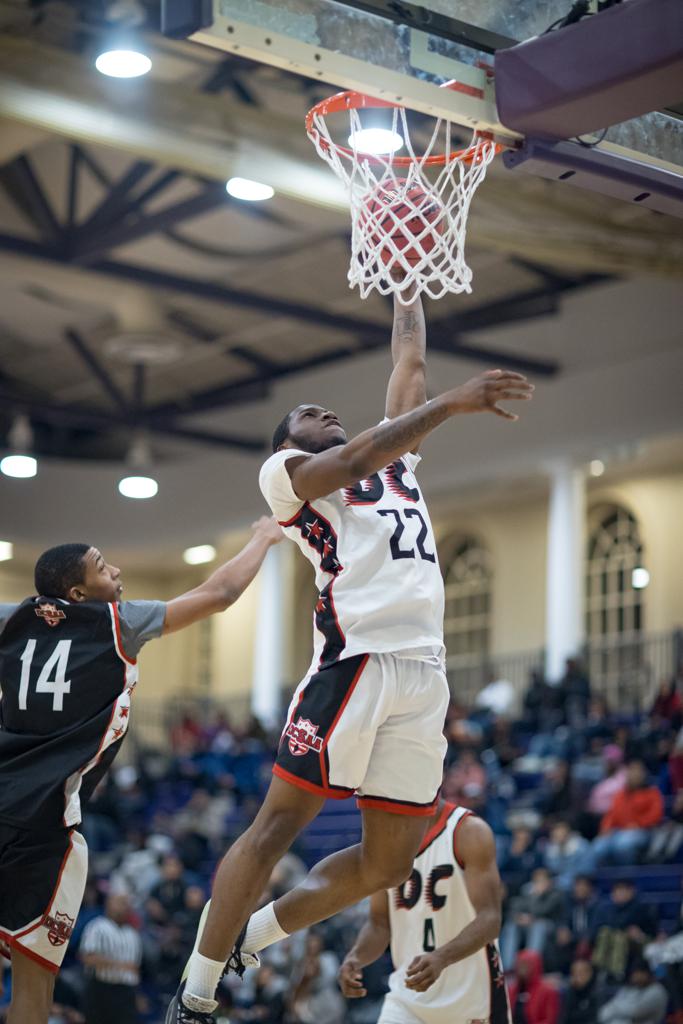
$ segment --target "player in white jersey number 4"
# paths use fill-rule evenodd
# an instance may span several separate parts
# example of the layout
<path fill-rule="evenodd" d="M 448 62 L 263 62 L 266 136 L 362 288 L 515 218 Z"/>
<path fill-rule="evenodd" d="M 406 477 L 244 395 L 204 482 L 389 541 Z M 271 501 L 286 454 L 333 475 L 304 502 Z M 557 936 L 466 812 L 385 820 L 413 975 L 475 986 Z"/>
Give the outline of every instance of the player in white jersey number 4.
<path fill-rule="evenodd" d="M 303 404 L 291 411 L 274 432 L 273 454 L 261 468 L 260 489 L 285 532 L 314 566 L 320 596 L 315 609 L 314 659 L 290 706 L 268 794 L 252 826 L 232 847 L 218 868 L 209 910 L 185 981 L 168 1010 L 167 1024 L 207 1023 L 216 1004 L 215 991 L 227 958 L 239 970 L 243 953 L 252 954 L 286 935 L 320 921 L 380 889 L 400 884 L 408 877 L 438 795 L 445 744 L 442 732 L 448 697 L 443 654 L 443 586 L 428 512 L 415 477 L 419 445 L 436 427 L 460 413 L 492 412 L 508 421 L 518 418 L 498 403 L 531 398 L 533 387 L 521 374 L 491 369 L 430 401 L 426 401 L 424 316 L 419 298 L 406 308 L 396 302 L 392 343 L 393 368 L 386 397 L 385 420 L 349 441 L 335 413 L 316 404 Z M 329 798 L 345 798 L 356 794 L 363 816 L 363 842 L 319 862 L 301 885 L 249 918 L 277 861 Z"/>
<path fill-rule="evenodd" d="M 394 967 L 378 1024 L 509 1024 L 511 1017 L 497 941 L 501 920 L 501 883 L 496 865 L 494 837 L 488 825 L 463 808 L 442 802 L 429 824 L 409 878 L 399 887 L 372 895 L 369 916 L 340 970 L 339 982 L 346 998 L 364 997 L 362 969 L 377 960 L 390 945 Z"/>

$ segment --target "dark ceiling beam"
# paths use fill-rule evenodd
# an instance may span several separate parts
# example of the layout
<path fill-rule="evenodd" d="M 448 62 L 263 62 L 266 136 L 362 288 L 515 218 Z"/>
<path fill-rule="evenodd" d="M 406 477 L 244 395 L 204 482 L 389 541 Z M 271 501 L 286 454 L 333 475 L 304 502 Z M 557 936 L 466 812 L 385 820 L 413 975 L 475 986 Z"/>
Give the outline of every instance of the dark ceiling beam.
<path fill-rule="evenodd" d="M 387 344 L 390 332 L 390 325 L 334 313 L 312 306 L 224 285 L 198 278 L 187 278 L 150 268 L 103 260 L 90 263 L 87 270 L 108 276 L 168 291 L 206 299 L 224 305 L 254 310 L 263 314 L 277 315 L 337 331 L 342 330 L 365 340 L 374 339 L 376 346 Z M 53 249 L 28 240 L 0 234 L 0 249 L 44 259 L 63 264 L 63 259 Z M 430 338 L 448 334 L 448 338 L 454 339 L 466 329 L 470 331 L 477 329 L 474 310 L 470 310 L 463 321 L 450 315 L 442 325 L 438 320 L 430 323 Z M 528 372 L 547 376 L 559 372 L 558 364 L 522 355 Z M 501 354 L 484 346 L 475 348 L 479 362 L 489 365 L 499 365 Z M 215 408 L 218 403 L 217 392 L 235 398 L 243 384 L 230 382 L 225 392 L 223 388 L 211 389 L 208 393 Z M 526 297 L 519 296 L 506 301 L 507 305 L 504 310 L 496 303 L 498 317 L 512 314 L 510 302 L 523 303 Z M 286 370 L 283 366 L 275 375 L 249 378 L 249 383 L 263 386 Z M 488 305 L 480 308 L 479 313 L 486 327 L 492 324 Z M 201 395 L 198 395 L 198 404 L 192 411 L 201 411 Z M 350 346 L 340 352 L 355 351 L 357 346 Z M 582 282 L 577 282 L 571 287 L 579 287 Z M 308 362 L 302 369 L 312 368 Z M 514 359 L 514 354 L 510 353 L 507 358 Z"/>
<path fill-rule="evenodd" d="M 226 355 L 232 355 L 267 374 L 271 373 L 277 369 L 279 364 L 257 352 L 241 345 L 233 345 L 226 351 Z"/>
<path fill-rule="evenodd" d="M 140 218 L 132 223 L 125 221 L 103 230 L 93 229 L 87 231 L 83 229 L 79 230 L 74 250 L 71 254 L 70 262 L 81 263 L 101 255 L 113 248 L 130 244 L 143 238 L 162 231 L 171 226 L 199 216 L 221 205 L 226 206 L 226 192 L 223 186 L 217 184 L 206 188 L 199 194 L 172 205 L 152 215 Z"/>
<path fill-rule="evenodd" d="M 121 212 L 128 195 L 139 182 L 147 175 L 154 165 L 146 161 L 136 161 L 129 168 L 112 186 L 108 194 L 83 224 L 79 225 L 78 236 L 89 237 L 90 233 L 96 228 L 100 229 L 109 223 L 115 222 Z"/>
<path fill-rule="evenodd" d="M 84 364 L 101 385 L 104 391 L 116 407 L 123 413 L 129 413 L 129 404 L 124 394 L 99 360 L 76 330 L 68 328 L 65 332 L 65 338 Z"/>
<path fill-rule="evenodd" d="M 49 200 L 39 181 L 27 156 L 22 155 L 0 170 L 0 181 L 8 195 L 39 231 L 44 240 L 51 242 L 57 242 L 62 234 L 62 229 Z"/>
<path fill-rule="evenodd" d="M 79 188 L 81 164 L 82 160 L 80 149 L 75 144 L 71 144 L 69 148 L 69 170 L 68 174 L 66 208 L 67 210 L 65 227 L 67 231 L 71 231 L 76 223 L 77 216 Z"/>
<path fill-rule="evenodd" d="M 132 396 L 132 402 L 136 415 L 141 415 L 144 406 L 147 374 L 145 365 L 137 362 L 133 367 Z"/>
<path fill-rule="evenodd" d="M 0 388 L 0 402 L 3 408 L 16 413 L 24 413 L 37 423 L 44 423 L 81 429 L 104 430 L 119 429 L 127 431 L 142 427 L 154 434 L 173 439 L 183 440 L 226 449 L 232 449 L 247 452 L 262 452 L 266 446 L 264 439 L 183 427 L 171 422 L 162 422 L 153 417 L 144 417 L 139 420 L 127 416 L 104 413 L 99 410 L 51 402 L 43 397 L 28 397 Z"/>
<path fill-rule="evenodd" d="M 81 160 L 101 186 L 108 189 L 112 189 L 113 183 L 111 177 L 94 157 L 90 153 L 85 147 L 76 145 L 76 148 L 79 152 Z"/>

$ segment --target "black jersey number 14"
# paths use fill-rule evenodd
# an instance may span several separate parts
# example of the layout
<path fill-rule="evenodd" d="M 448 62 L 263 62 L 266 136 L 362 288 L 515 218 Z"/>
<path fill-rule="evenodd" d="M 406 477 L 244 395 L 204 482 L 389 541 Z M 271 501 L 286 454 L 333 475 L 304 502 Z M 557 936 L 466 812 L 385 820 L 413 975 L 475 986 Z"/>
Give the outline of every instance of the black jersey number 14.
<path fill-rule="evenodd" d="M 68 659 L 72 640 L 62 640 L 57 642 L 55 649 L 44 664 L 38 676 L 35 686 L 36 693 L 49 693 L 53 694 L 52 711 L 64 711 L 63 703 L 64 695 L 70 693 L 71 681 L 66 678 L 68 667 Z M 18 698 L 18 704 L 19 710 L 26 711 L 28 707 L 29 690 L 32 665 L 37 643 L 36 639 L 29 639 L 21 656 L 22 668 Z M 54 678 L 50 677 L 54 671 Z"/>

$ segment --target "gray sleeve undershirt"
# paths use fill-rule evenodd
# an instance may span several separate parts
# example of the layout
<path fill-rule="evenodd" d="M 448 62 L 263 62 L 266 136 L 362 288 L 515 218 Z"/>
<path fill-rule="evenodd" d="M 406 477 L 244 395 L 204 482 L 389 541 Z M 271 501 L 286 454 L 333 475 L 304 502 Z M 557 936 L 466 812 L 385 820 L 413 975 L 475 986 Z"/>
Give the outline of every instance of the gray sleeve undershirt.
<path fill-rule="evenodd" d="M 166 611 L 166 603 L 161 601 L 132 600 L 119 603 L 118 608 L 121 632 L 121 639 L 125 653 L 134 659 L 147 641 L 162 636 Z"/>

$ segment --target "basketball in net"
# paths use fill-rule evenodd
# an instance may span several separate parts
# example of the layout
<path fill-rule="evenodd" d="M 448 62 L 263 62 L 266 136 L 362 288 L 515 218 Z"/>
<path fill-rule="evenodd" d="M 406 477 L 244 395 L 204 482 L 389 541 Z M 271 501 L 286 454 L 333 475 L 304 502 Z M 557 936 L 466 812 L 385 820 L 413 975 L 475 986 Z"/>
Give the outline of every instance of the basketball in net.
<path fill-rule="evenodd" d="M 472 273 L 464 256 L 469 205 L 495 154 L 502 148 L 489 133 L 475 132 L 466 148 L 457 148 L 461 130 L 443 118 L 434 120 L 430 138 L 422 129 L 419 146 L 413 142 L 404 107 L 355 92 L 343 92 L 318 103 L 309 111 L 306 120 L 307 133 L 316 150 L 345 186 L 351 214 L 351 257 L 348 275 L 350 287 L 358 287 L 362 299 L 374 291 L 384 295 L 394 294 L 405 306 L 420 292 L 437 299 L 448 293 L 471 292 Z M 364 153 L 359 147 L 363 134 L 359 111 L 367 108 L 382 111 L 390 135 L 399 139 L 401 151 Z M 334 141 L 328 119 L 334 115 L 347 122 L 347 127 L 335 129 L 344 141 Z M 448 83 L 444 87 L 459 89 L 458 83 Z M 401 275 L 391 273 L 399 267 Z"/>
<path fill-rule="evenodd" d="M 445 208 L 441 202 L 418 185 L 409 183 L 406 178 L 397 178 L 394 187 L 390 184 L 377 186 L 367 197 L 359 215 L 373 252 L 377 252 L 384 265 L 390 270 L 405 263 L 413 267 L 425 262 L 443 235 L 445 226 Z"/>

